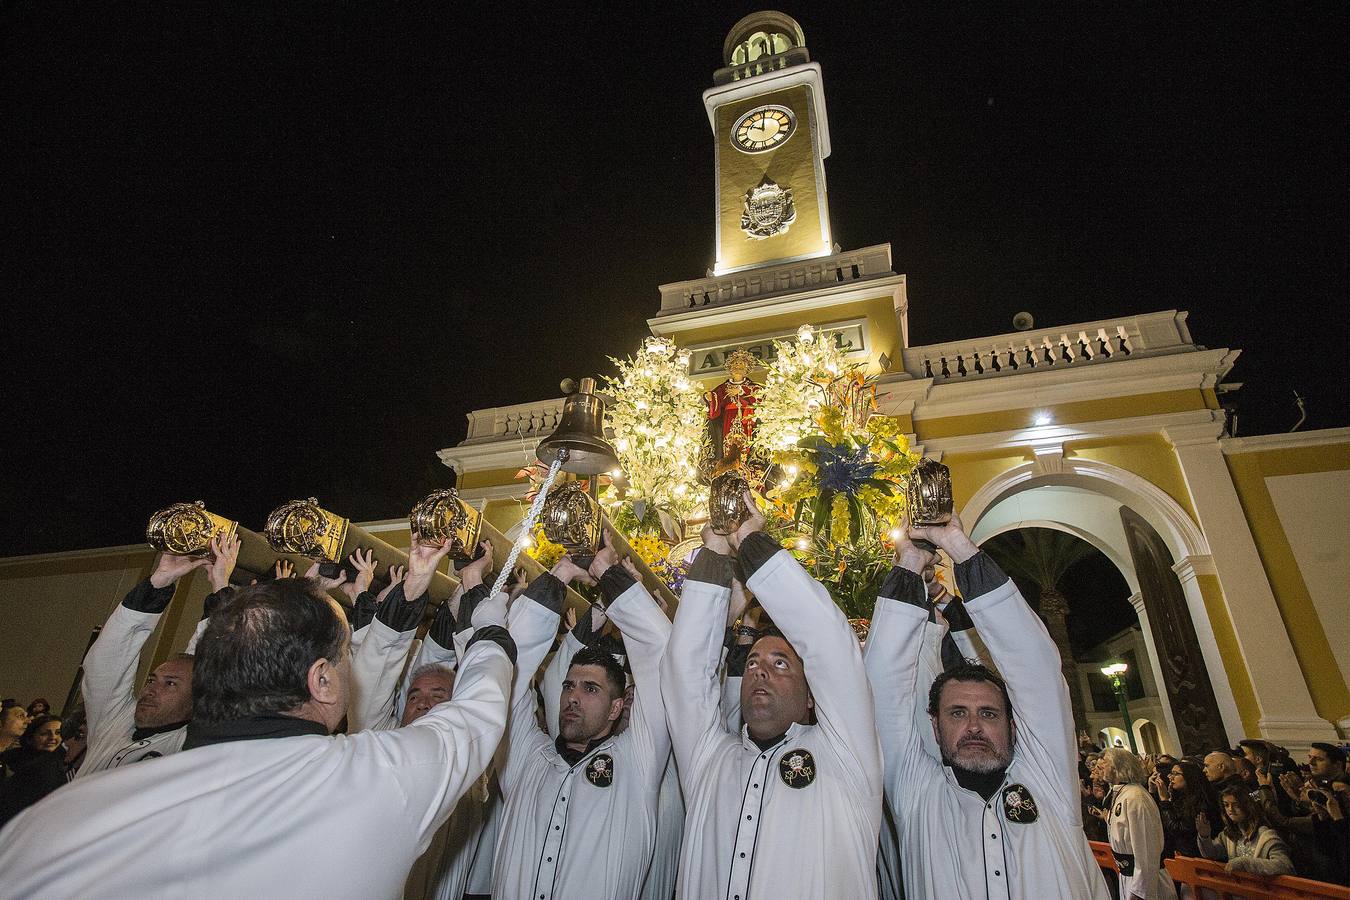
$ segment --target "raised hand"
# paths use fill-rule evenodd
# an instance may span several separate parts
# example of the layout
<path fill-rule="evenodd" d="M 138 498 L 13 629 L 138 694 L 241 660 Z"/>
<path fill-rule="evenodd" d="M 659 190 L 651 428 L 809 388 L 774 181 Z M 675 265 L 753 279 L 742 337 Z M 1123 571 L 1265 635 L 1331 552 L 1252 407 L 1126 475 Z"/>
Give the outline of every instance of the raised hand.
<path fill-rule="evenodd" d="M 374 579 L 374 574 L 377 563 L 373 550 L 362 551 L 359 547 L 347 558 L 356 571 L 352 581 L 343 583 L 340 588 L 344 594 L 354 603 L 358 595 L 368 590 Z"/>
<path fill-rule="evenodd" d="M 935 565 L 936 554 L 923 548 L 914 542 L 914 538 L 921 529 L 913 528 L 907 520 L 899 527 L 893 557 L 893 564 L 897 567 L 913 572 L 921 576 Z"/>
<path fill-rule="evenodd" d="M 338 588 L 346 582 L 346 575 L 345 571 L 339 571 L 338 576 L 334 578 L 325 577 L 321 573 L 321 564 L 316 560 L 305 573 L 305 578 L 314 579 L 325 592 Z"/>
<path fill-rule="evenodd" d="M 221 590 L 229 585 L 229 581 L 236 564 L 242 541 L 236 534 L 217 534 L 211 541 L 212 558 L 206 568 L 213 592 Z"/>
<path fill-rule="evenodd" d="M 980 550 L 967 535 L 958 516 L 954 512 L 950 521 L 942 525 L 921 526 L 908 526 L 908 536 L 911 540 L 916 538 L 927 540 L 943 550 L 956 563 L 964 562 L 977 554 Z"/>
<path fill-rule="evenodd" d="M 752 492 L 748 490 L 743 495 L 744 504 L 751 514 L 729 538 L 731 546 L 738 549 L 742 541 L 751 534 L 763 530 L 766 520 L 756 501 Z"/>
<path fill-rule="evenodd" d="M 389 584 L 378 593 L 376 597 L 377 604 L 383 601 L 393 589 L 397 585 L 405 579 L 407 570 L 405 566 L 391 565 L 388 572 Z"/>
<path fill-rule="evenodd" d="M 563 555 L 550 570 L 551 574 L 567 585 L 577 581 L 590 585 L 596 582 L 588 572 L 576 564 L 569 555 Z"/>
<path fill-rule="evenodd" d="M 493 546 L 490 540 L 484 540 L 477 546 L 484 552 L 480 557 L 472 561 L 460 571 L 461 582 L 467 591 L 482 584 L 493 562 Z"/>
<path fill-rule="evenodd" d="M 712 551 L 722 555 L 731 555 L 731 546 L 727 536 L 720 535 L 714 531 L 710 525 L 705 525 L 701 531 L 700 535 L 704 546 Z"/>
<path fill-rule="evenodd" d="M 167 553 L 162 553 L 156 567 L 149 580 L 153 587 L 162 589 L 175 583 L 185 575 L 196 569 L 206 567 L 211 564 L 211 559 L 200 557 L 181 556 Z"/>
<path fill-rule="evenodd" d="M 279 580 L 294 577 L 294 566 L 290 561 L 283 559 L 277 559 L 274 565 L 274 579 Z"/>
<path fill-rule="evenodd" d="M 449 553 L 450 545 L 449 541 L 438 543 L 424 540 L 419 533 L 413 532 L 411 541 L 407 573 L 404 583 L 405 598 L 410 601 L 417 599 L 429 588 L 435 573 L 440 564 Z"/>
<path fill-rule="evenodd" d="M 598 582 L 601 576 L 612 566 L 618 563 L 618 554 L 614 546 L 613 533 L 606 529 L 603 536 L 602 545 L 594 557 L 588 569 L 589 574 L 594 582 Z"/>
<path fill-rule="evenodd" d="M 1207 840 L 1212 837 L 1212 827 L 1206 814 L 1201 812 L 1196 818 L 1196 830 L 1198 836 Z"/>

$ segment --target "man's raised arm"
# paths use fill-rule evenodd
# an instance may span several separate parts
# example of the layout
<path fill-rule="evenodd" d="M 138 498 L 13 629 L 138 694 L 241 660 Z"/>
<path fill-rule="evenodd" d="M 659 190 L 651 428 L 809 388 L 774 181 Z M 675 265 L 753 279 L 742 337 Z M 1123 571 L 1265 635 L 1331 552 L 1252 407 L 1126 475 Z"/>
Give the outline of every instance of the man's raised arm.
<path fill-rule="evenodd" d="M 937 771 L 939 756 L 926 711 L 927 690 L 941 670 L 940 654 L 941 626 L 933 618 L 922 573 L 932 560 L 910 541 L 902 538 L 897 545 L 893 568 L 882 584 L 875 606 L 864 657 L 874 699 L 875 719 L 880 737 L 885 766 L 885 782 L 893 791 L 906 785 L 905 773 Z"/>
<path fill-rule="evenodd" d="M 570 557 L 564 556 L 550 571 L 537 576 L 511 606 L 509 616 L 510 632 L 518 647 L 517 669 L 511 694 L 507 743 L 502 747 L 506 755 L 498 764 L 499 782 L 505 795 L 514 789 L 527 755 L 533 750 L 549 743 L 549 737 L 538 727 L 535 714 L 537 706 L 531 683 L 556 636 L 568 586 L 574 578 L 589 581 L 589 576 L 571 561 Z"/>
<path fill-rule="evenodd" d="M 1020 755 L 1027 764 L 1041 768 L 1048 782 L 1064 793 L 1063 801 L 1078 809 L 1077 778 L 1077 753 L 1068 689 L 1063 677 L 1059 652 L 1047 629 L 1007 575 L 965 533 L 959 518 L 954 516 L 947 525 L 911 529 L 911 536 L 925 538 L 943 549 L 955 564 L 957 584 L 964 606 L 1007 687 L 1014 711 L 1018 747 L 1026 750 Z"/>
<path fill-rule="evenodd" d="M 815 702 L 815 715 L 821 728 L 836 739 L 834 744 L 855 763 L 855 772 L 868 792 L 880 793 L 882 762 L 869 685 L 857 637 L 826 589 L 806 572 L 793 556 L 762 530 L 764 521 L 748 491 L 744 502 L 755 512 L 731 538 L 737 549 L 747 585 L 800 658 Z"/>
<path fill-rule="evenodd" d="M 177 582 L 193 570 L 210 566 L 211 559 L 180 556 L 165 553 L 161 555 L 150 578 L 136 585 L 126 596 L 110 616 L 84 659 L 81 685 L 86 712 L 89 739 L 92 744 L 104 737 L 102 733 L 110 727 L 126 732 L 119 740 L 128 740 L 134 727 L 132 716 L 136 701 L 136 674 L 142 649 L 173 597 Z"/>
<path fill-rule="evenodd" d="M 606 610 L 622 635 L 629 666 L 634 678 L 634 696 L 628 732 L 644 751 L 638 758 L 642 761 L 650 760 L 654 767 L 651 774 L 659 778 L 669 754 L 669 736 L 660 687 L 660 667 L 671 632 L 671 624 L 656 601 L 643 585 L 632 563 L 626 560 L 621 564 L 613 565 L 599 575 L 599 585 L 606 599 Z"/>
<path fill-rule="evenodd" d="M 699 549 L 687 575 L 661 670 L 661 689 L 674 751 L 682 783 L 689 784 L 699 771 L 705 754 L 714 748 L 719 739 L 735 740 L 722 729 L 720 718 L 720 692 L 719 673 L 728 607 L 734 570 L 728 541 L 706 526 L 703 533 L 704 547 Z"/>

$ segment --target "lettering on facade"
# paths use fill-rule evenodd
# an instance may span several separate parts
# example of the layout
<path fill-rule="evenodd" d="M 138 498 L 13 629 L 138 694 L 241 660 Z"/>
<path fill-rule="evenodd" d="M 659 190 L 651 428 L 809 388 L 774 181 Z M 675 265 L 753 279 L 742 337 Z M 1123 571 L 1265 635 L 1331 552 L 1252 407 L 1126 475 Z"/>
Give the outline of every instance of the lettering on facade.
<path fill-rule="evenodd" d="M 691 353 L 690 375 L 701 378 L 725 371 L 727 356 L 739 349 L 744 349 L 765 365 L 775 357 L 774 342 L 793 343 L 796 339 L 796 331 L 789 332 L 752 341 L 697 349 Z M 837 348 L 850 355 L 863 355 L 867 351 L 864 326 L 860 321 L 837 326 L 822 326 L 819 330 L 821 334 L 832 336 Z"/>

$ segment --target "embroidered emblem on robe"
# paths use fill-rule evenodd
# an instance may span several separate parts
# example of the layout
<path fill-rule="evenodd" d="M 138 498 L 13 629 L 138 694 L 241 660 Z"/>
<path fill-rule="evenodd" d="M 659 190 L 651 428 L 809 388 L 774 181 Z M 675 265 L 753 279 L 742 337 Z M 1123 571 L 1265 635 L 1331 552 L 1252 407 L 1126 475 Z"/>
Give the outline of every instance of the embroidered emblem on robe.
<path fill-rule="evenodd" d="M 1122 814 L 1123 804 L 1117 803 L 1112 812 L 1112 816 L 1117 817 Z"/>
<path fill-rule="evenodd" d="M 816 775 L 814 759 L 809 751 L 800 748 L 786 752 L 779 760 L 780 775 L 784 783 L 793 788 L 800 789 L 810 785 L 815 779 Z"/>
<path fill-rule="evenodd" d="M 594 757 L 588 764 L 585 770 L 585 776 L 590 783 L 598 787 L 607 787 L 611 785 L 613 780 L 613 758 L 606 754 L 601 754 Z"/>
<path fill-rule="evenodd" d="M 1028 824 L 1037 820 L 1038 814 L 1036 803 L 1029 790 L 1021 784 L 1012 784 L 1005 788 L 1002 793 L 1004 808 L 1004 816 L 1007 821 L 1022 824 Z"/>

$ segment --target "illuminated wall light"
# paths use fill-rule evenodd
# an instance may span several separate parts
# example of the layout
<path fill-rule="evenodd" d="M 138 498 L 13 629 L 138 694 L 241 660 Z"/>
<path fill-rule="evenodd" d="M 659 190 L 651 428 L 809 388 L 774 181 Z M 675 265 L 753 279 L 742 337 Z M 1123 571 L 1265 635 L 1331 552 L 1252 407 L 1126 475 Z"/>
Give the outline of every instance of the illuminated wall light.
<path fill-rule="evenodd" d="M 1045 426 L 1051 424 L 1053 420 L 1052 416 L 1047 413 L 1037 413 L 1034 419 L 1034 424 L 1037 426 Z"/>

